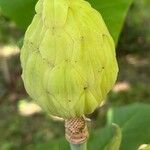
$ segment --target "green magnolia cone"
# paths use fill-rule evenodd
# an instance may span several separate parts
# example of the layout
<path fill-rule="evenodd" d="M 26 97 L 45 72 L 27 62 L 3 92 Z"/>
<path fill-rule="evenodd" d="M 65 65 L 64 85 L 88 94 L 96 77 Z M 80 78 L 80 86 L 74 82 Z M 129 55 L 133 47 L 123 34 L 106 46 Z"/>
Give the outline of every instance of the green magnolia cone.
<path fill-rule="evenodd" d="M 100 14 L 91 7 L 89 3 L 83 0 L 39 0 L 36 6 L 36 13 L 31 24 L 26 32 L 23 47 L 21 51 L 21 62 L 23 70 L 22 76 L 26 90 L 31 97 L 46 111 L 50 114 L 65 118 L 69 118 L 77 116 L 81 116 L 84 114 L 92 113 L 101 103 L 114 84 L 117 76 L 118 68 L 116 60 L 114 43 Z"/>

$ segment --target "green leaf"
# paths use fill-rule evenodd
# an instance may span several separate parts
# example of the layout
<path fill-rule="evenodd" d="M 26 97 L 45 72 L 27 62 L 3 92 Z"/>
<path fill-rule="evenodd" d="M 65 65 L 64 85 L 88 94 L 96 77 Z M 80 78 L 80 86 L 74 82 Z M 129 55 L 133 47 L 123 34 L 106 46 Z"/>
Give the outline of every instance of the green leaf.
<path fill-rule="evenodd" d="M 117 125 L 113 124 L 113 125 L 105 127 L 105 128 L 97 130 L 95 133 L 95 131 L 92 133 L 88 142 L 88 146 L 89 150 L 93 150 L 94 147 L 94 150 L 119 150 L 120 145 L 121 141 L 121 131 L 119 127 Z"/>
<path fill-rule="evenodd" d="M 92 5 L 93 7 L 99 11 L 102 15 L 102 16 L 105 21 L 106 25 L 107 25 L 109 30 L 111 34 L 114 39 L 115 43 L 117 43 L 119 36 L 120 33 L 125 19 L 125 17 L 129 8 L 129 7 L 133 1 L 134 0 L 88 0 Z"/>
<path fill-rule="evenodd" d="M 115 129 L 115 132 L 113 137 L 108 145 L 105 145 L 107 146 L 103 149 L 106 150 L 119 150 L 121 142 L 122 137 L 121 130 L 122 129 L 118 128 L 120 127 L 115 124 L 113 124 Z"/>
<path fill-rule="evenodd" d="M 42 144 L 34 145 L 29 147 L 28 150 L 70 150 L 70 147 L 67 141 L 63 138 L 55 140 L 52 140 L 48 143 L 44 144 L 40 143 Z"/>
<path fill-rule="evenodd" d="M 122 132 L 122 141 L 120 150 L 137 150 L 140 145 L 144 143 L 149 143 L 150 137 L 150 112 L 149 114 L 150 109 L 150 105 L 144 104 L 133 104 L 131 105 L 118 108 L 113 108 L 109 110 L 108 115 L 108 124 L 114 123 L 118 124 L 121 128 Z"/>
<path fill-rule="evenodd" d="M 129 7 L 133 0 L 86 0 L 89 1 L 92 5 L 93 7 L 99 11 L 102 15 L 109 29 L 109 30 L 115 41 L 117 43 L 118 38 L 124 21 L 125 17 Z M 10 18 L 18 24 L 22 29 L 26 29 L 26 28 L 30 23 L 32 19 L 35 12 L 34 9 L 37 0 L 0 0 L 0 6 L 3 14 Z"/>
<path fill-rule="evenodd" d="M 6 16 L 13 20 L 18 26 L 25 30 L 30 23 L 32 19 L 34 14 L 35 14 L 34 8 L 37 1 L 38 0 L 0 0 L 0 3 L 1 13 Z"/>

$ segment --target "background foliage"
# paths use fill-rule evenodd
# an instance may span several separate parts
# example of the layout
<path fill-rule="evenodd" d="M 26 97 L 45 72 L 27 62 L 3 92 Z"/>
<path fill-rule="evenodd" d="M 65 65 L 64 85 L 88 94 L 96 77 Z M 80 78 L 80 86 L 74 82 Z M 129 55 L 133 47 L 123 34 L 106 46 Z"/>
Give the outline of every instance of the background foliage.
<path fill-rule="evenodd" d="M 86 0 L 88 1 L 92 4 L 91 5 L 101 13 L 109 29 L 109 30 L 113 37 L 116 42 L 117 42 L 120 31 L 122 27 L 124 20 L 124 16 L 125 18 L 128 9 L 133 0 L 112 0 L 114 1 L 106 0 L 100 0 L 102 1 L 96 0 Z M 15 21 L 17 25 L 21 28 L 25 30 L 30 23 L 32 19 L 35 12 L 34 9 L 35 3 L 36 5 L 37 0 L 25 0 L 27 1 L 19 0 L 0 0 L 1 9 L 3 14 Z"/>

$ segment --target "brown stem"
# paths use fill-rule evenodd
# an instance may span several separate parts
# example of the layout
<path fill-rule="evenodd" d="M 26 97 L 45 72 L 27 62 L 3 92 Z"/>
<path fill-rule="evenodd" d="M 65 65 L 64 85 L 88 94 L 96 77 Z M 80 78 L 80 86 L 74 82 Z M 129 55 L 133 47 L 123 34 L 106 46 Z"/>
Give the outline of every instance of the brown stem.
<path fill-rule="evenodd" d="M 80 144 L 85 143 L 88 137 L 89 136 L 86 122 L 84 118 L 85 117 L 77 117 L 73 118 L 65 120 L 65 134 L 66 138 L 70 143 L 75 144 Z"/>

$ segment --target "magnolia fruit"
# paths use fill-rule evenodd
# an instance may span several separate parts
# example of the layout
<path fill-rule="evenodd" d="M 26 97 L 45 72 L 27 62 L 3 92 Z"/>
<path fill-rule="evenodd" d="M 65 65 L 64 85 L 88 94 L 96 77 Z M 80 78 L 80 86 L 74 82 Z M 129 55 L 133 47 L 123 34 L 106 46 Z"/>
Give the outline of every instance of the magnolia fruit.
<path fill-rule="evenodd" d="M 117 76 L 118 68 L 115 53 L 115 48 L 113 40 L 99 12 L 92 8 L 90 4 L 83 0 L 39 0 L 36 6 L 36 13 L 31 24 L 26 31 L 24 42 L 21 52 L 21 63 L 23 70 L 22 76 L 27 93 L 47 112 L 50 114 L 65 118 L 69 118 L 76 117 L 91 113 L 100 105 L 105 98 L 106 95 L 110 90 L 114 84 Z"/>

